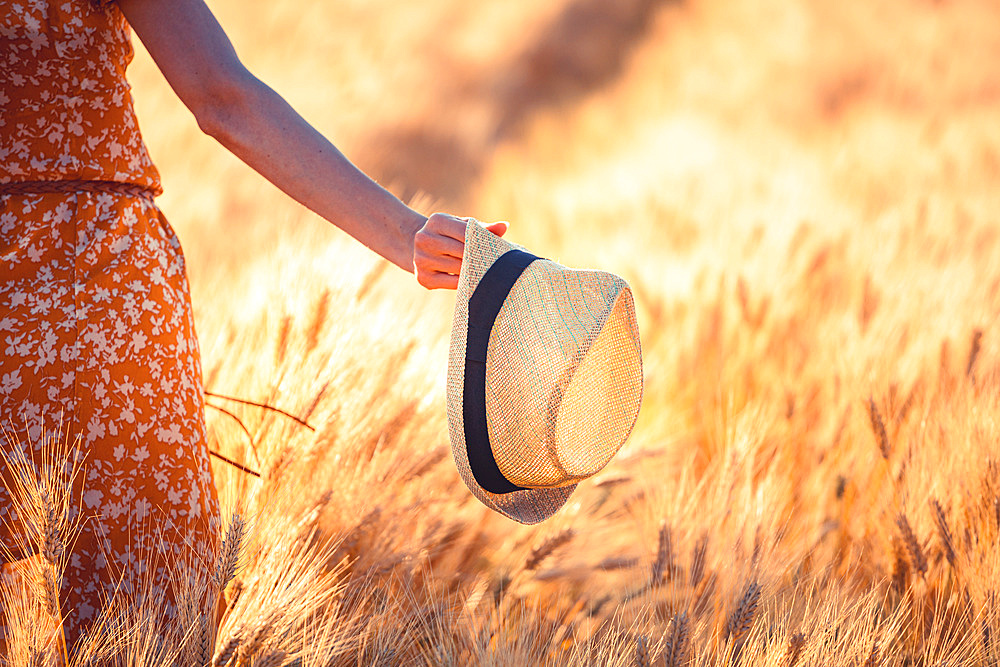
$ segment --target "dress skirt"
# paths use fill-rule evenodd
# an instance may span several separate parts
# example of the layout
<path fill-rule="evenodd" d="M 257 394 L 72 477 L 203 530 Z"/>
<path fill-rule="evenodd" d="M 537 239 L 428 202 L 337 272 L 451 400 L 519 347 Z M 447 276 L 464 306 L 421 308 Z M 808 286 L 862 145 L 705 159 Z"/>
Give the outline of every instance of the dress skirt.
<path fill-rule="evenodd" d="M 70 550 L 60 598 L 66 636 L 69 641 L 93 621 L 105 597 L 117 587 L 134 588 L 140 580 L 151 581 L 170 603 L 169 568 L 194 554 L 210 561 L 216 547 L 219 509 L 206 446 L 200 362 L 184 261 L 178 238 L 150 197 L 99 192 L 0 195 L 0 426 L 5 431 L 0 446 L 36 456 L 43 434 L 59 433 L 76 443 L 85 460 L 75 490 L 83 529 Z M 5 478 L 0 488 L 0 542 L 12 546 L 18 522 Z"/>

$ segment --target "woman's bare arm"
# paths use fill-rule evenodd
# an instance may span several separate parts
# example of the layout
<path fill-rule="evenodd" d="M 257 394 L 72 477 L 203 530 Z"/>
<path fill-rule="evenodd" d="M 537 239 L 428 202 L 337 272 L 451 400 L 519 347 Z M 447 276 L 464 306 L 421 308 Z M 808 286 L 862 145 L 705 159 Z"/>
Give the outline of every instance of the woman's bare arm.
<path fill-rule="evenodd" d="M 355 167 L 338 149 L 309 124 L 289 104 L 242 65 L 227 36 L 203 0 L 118 0 L 119 7 L 178 97 L 192 112 L 201 128 L 284 192 L 400 267 L 417 274 L 418 281 L 428 288 L 456 286 L 463 248 L 465 220 L 436 213 L 429 220 L 407 206 Z M 490 228 L 501 235 L 507 228 L 499 222 Z"/>

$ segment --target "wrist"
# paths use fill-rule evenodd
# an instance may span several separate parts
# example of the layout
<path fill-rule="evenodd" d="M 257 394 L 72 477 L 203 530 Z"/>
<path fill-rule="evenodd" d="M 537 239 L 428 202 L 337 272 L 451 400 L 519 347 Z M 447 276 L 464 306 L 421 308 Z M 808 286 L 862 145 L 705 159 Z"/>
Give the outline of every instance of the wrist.
<path fill-rule="evenodd" d="M 400 253 L 399 261 L 394 262 L 399 266 L 405 270 L 412 273 L 414 272 L 415 241 L 417 233 L 423 228 L 427 221 L 427 217 L 406 206 L 406 211 L 400 224 L 403 247 Z"/>

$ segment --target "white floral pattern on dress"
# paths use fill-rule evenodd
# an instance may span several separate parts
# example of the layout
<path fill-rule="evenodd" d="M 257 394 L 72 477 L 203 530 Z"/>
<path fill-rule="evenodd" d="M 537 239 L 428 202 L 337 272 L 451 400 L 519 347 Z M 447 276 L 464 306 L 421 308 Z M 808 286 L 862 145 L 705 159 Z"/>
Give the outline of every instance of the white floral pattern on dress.
<path fill-rule="evenodd" d="M 0 4 L 0 182 L 13 181 L 70 179 L 113 180 L 137 183 L 159 192 L 159 177 L 142 140 L 132 105 L 131 89 L 124 74 L 133 56 L 129 26 L 115 4 L 100 9 L 86 0 L 8 0 Z"/>
<path fill-rule="evenodd" d="M 151 198 L 105 193 L 71 193 L 0 195 L 0 424 L 22 443 L 39 442 L 42 431 L 61 427 L 79 440 L 86 459 L 79 490 L 85 523 L 68 563 L 62 592 L 66 638 L 71 644 L 93 619 L 118 576 L 142 577 L 150 554 L 164 553 L 167 561 L 215 552 L 218 506 L 206 447 L 199 354 L 182 251 L 175 234 Z M 124 71 L 132 55 L 128 26 L 114 4 L 101 9 L 86 0 L 14 0 L 0 5 L 0 182 L 77 179 L 129 181 L 159 191 L 159 179 L 139 135 Z M 16 527 L 6 482 L 0 478 L 0 520 Z M 158 591 L 171 598 L 163 558 L 152 576 Z M 6 528 L 0 526 L 0 542 L 13 544 Z"/>

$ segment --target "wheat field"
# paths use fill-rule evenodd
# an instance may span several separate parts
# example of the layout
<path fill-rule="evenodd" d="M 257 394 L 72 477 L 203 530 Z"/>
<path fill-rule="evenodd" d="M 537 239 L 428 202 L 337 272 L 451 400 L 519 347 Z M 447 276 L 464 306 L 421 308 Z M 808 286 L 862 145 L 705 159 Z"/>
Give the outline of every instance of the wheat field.
<path fill-rule="evenodd" d="M 547 665 L 986 666 L 1000 664 L 1000 337 L 1000 6 L 993 0 L 556 0 L 268 2 L 209 0 L 244 61 L 367 172 L 417 208 L 512 222 L 507 238 L 572 267 L 598 267 L 625 276 L 635 292 L 645 371 L 643 408 L 625 449 L 553 518 L 535 528 L 516 525 L 481 506 L 464 487 L 451 460 L 443 393 L 453 293 L 431 292 L 294 203 L 202 134 L 140 47 L 130 73 L 140 121 L 166 190 L 158 201 L 185 245 L 208 391 L 276 406 L 300 419 L 209 395 L 207 415 L 211 448 L 262 473 L 260 480 L 213 461 L 226 519 L 215 582 L 185 582 L 191 597 L 177 624 L 161 628 L 153 611 L 120 604 L 69 664 L 184 665 Z M 8 665 L 56 661 L 49 625 L 26 612 L 10 623 Z M 42 590 L 4 588 L 25 609 L 46 609 Z M 222 601 L 218 630 L 204 593 Z"/>

